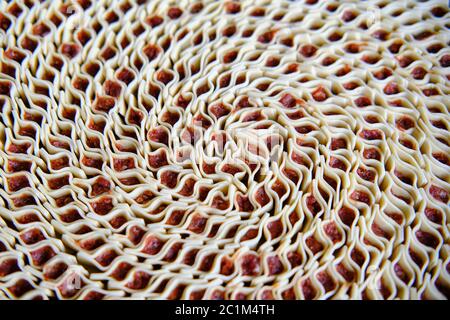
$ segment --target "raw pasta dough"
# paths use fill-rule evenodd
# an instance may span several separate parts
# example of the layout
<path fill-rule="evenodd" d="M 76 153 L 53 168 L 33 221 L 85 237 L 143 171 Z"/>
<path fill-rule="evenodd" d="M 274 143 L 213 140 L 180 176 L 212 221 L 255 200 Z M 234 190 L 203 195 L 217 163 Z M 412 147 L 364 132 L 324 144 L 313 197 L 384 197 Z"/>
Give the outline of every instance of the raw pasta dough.
<path fill-rule="evenodd" d="M 446 1 L 206 1 L 89 1 L 26 1 L 0 2 L 0 299 L 361 299 L 447 299 L 450 291 L 449 228 L 449 143 L 450 15 Z"/>

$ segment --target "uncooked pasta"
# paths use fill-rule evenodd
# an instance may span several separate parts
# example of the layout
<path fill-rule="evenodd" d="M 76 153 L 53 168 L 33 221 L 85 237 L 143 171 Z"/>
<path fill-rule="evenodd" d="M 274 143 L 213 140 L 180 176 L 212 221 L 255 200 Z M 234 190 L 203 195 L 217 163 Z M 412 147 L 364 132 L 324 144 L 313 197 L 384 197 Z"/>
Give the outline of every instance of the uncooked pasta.
<path fill-rule="evenodd" d="M 447 1 L 321 1 L 250 0 L 238 1 L 87 0 L 57 1 L 0 1 L 0 299 L 385 299 L 448 299 L 450 295 L 449 205 L 450 125 L 450 16 Z"/>

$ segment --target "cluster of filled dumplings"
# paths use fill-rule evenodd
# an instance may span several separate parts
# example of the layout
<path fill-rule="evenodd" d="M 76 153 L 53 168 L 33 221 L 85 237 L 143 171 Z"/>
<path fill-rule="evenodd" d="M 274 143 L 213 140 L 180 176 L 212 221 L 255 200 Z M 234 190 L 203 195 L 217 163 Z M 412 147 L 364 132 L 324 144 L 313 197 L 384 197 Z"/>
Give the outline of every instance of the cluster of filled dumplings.
<path fill-rule="evenodd" d="M 449 197 L 450 193 L 450 94 L 450 12 L 446 1 L 329 1 L 319 0 L 171 1 L 18 0 L 0 2 L 0 299 L 447 299 L 450 295 Z"/>

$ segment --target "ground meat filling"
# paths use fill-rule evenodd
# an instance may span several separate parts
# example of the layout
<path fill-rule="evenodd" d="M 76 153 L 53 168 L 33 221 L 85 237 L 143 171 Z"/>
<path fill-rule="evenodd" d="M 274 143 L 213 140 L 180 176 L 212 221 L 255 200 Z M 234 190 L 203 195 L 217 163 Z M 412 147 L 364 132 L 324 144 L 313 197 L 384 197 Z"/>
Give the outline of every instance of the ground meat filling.
<path fill-rule="evenodd" d="M 10 299 L 204 299 L 231 300 L 278 299 L 444 299 L 449 297 L 448 226 L 450 143 L 448 108 L 450 68 L 448 6 L 423 1 L 389 4 L 375 0 L 359 1 L 221 1 L 104 1 L 76 0 L 76 4 L 14 0 L 0 3 L 0 41 L 3 47 L 0 67 L 0 295 Z M 407 12 L 422 13 L 412 20 Z"/>

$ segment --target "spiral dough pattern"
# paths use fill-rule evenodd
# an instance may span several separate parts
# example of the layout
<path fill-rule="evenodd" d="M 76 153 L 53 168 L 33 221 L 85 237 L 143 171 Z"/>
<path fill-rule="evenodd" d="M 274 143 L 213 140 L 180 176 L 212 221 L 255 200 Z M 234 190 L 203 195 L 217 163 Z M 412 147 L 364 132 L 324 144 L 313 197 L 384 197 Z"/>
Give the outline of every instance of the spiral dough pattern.
<path fill-rule="evenodd" d="M 255 0 L 233 1 L 91 0 L 53 1 L 0 1 L 0 299 L 449 299 L 450 293 L 449 216 L 450 114 L 450 14 L 446 1 L 285 1 Z"/>

